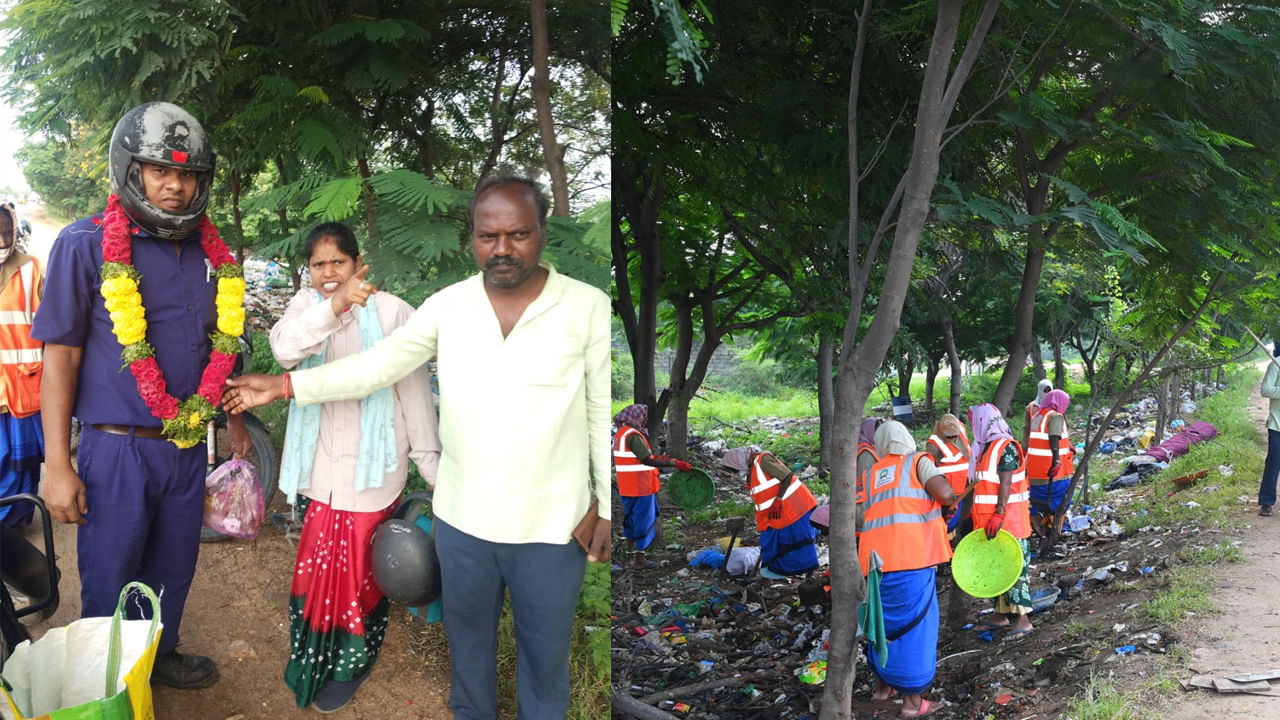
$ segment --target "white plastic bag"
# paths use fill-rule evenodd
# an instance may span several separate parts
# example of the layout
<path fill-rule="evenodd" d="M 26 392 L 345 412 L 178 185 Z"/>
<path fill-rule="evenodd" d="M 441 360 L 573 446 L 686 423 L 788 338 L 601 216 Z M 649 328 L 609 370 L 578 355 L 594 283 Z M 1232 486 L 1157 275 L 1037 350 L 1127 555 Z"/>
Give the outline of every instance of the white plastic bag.
<path fill-rule="evenodd" d="M 251 538 L 256 536 L 265 512 L 263 493 L 254 465 L 246 460 L 232 458 L 218 467 L 206 477 L 206 489 L 203 525 L 222 534 L 239 538 Z"/>

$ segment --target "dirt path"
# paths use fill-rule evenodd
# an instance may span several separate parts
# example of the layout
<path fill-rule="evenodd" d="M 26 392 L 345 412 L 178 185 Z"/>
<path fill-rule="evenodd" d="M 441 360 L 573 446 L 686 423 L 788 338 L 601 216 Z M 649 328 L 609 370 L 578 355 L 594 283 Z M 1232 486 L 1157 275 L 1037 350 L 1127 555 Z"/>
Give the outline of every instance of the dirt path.
<path fill-rule="evenodd" d="M 278 527 L 265 526 L 255 541 L 231 541 L 203 545 L 184 617 L 180 650 L 211 656 L 218 664 L 221 678 L 213 687 L 198 691 L 181 691 L 160 687 L 154 689 L 157 720 L 257 720 L 316 717 L 315 712 L 299 710 L 282 678 L 289 651 L 287 601 L 295 551 Z M 425 625 L 395 605 L 381 655 L 370 678 L 347 708 L 331 716 L 338 720 L 379 720 L 395 718 L 443 720 L 453 717 L 448 707 L 449 663 L 442 625 Z M 74 526 L 55 526 L 55 549 L 62 574 L 60 607 L 50 619 L 31 628 L 37 638 L 47 629 L 68 624 L 79 617 L 80 606 Z M 19 208 L 19 217 L 30 220 L 34 233 L 27 250 L 44 262 L 61 226 L 37 208 Z M 270 511 L 288 512 L 282 495 L 277 493 Z M 39 545 L 38 522 L 23 533 Z"/>
<path fill-rule="evenodd" d="M 1280 606 L 1276 601 L 1276 590 L 1280 576 L 1280 518 L 1262 518 L 1252 514 L 1246 517 L 1251 526 L 1241 536 L 1245 562 L 1217 565 L 1215 602 L 1222 613 L 1207 617 L 1187 633 L 1183 644 L 1189 655 L 1183 681 L 1195 674 L 1218 675 L 1257 673 L 1280 669 Z M 1280 697 L 1215 693 L 1205 690 L 1194 690 L 1161 698 L 1153 709 L 1165 720 L 1213 720 L 1231 716 L 1250 717 L 1258 719 L 1280 717 Z M 1249 410 L 1260 432 L 1265 437 L 1268 402 L 1260 396 L 1255 387 Z M 1280 695 L 1280 688 L 1273 682 L 1271 691 Z M 1256 506 L 1251 505 L 1248 512 L 1256 514 Z M 1258 366 L 1265 371 L 1266 362 Z"/>

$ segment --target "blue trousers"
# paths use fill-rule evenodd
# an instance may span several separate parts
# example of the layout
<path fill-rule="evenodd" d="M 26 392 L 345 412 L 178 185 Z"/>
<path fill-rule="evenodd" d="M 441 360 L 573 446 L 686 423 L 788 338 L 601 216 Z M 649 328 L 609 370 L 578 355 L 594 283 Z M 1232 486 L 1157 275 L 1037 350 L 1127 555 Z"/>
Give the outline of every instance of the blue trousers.
<path fill-rule="evenodd" d="M 1280 432 L 1268 429 L 1268 448 L 1258 496 L 1258 505 L 1275 505 L 1277 493 L 1277 478 L 1280 473 Z"/>
<path fill-rule="evenodd" d="M 203 512 L 206 454 L 203 442 L 185 450 L 164 439 L 141 438 L 101 433 L 86 425 L 82 429 L 77 459 L 79 474 L 86 487 L 87 522 L 78 529 L 77 546 L 81 585 L 82 617 L 106 616 L 114 613 L 121 587 L 135 579 L 152 587 L 160 598 L 163 632 L 158 646 L 161 654 L 176 648 L 185 602 L 195 570 Z M 152 609 L 129 603 L 129 618 L 149 617 Z"/>
<path fill-rule="evenodd" d="M 41 420 L 42 415 L 38 412 L 24 418 L 16 418 L 8 413 L 0 413 L 0 497 L 25 493 L 38 494 L 41 465 L 43 461 L 44 441 Z M 34 508 L 30 503 L 22 502 L 0 508 L 0 523 L 19 528 L 29 524 L 33 518 Z"/>
<path fill-rule="evenodd" d="M 450 648 L 452 672 L 450 704 L 456 720 L 494 720 L 497 716 L 496 654 L 499 623 L 505 592 L 509 588 L 516 640 L 518 720 L 563 720 L 569 707 L 569 654 L 575 610 L 585 570 L 585 555 L 573 541 L 562 545 L 538 543 L 514 544 L 488 542 L 467 534 L 436 518 L 436 545 L 441 567 L 444 622 Z"/>
<path fill-rule="evenodd" d="M 658 514 L 657 493 L 638 497 L 622 496 L 624 514 L 623 535 L 626 539 L 634 541 L 636 550 L 646 550 L 655 538 L 656 523 Z"/>

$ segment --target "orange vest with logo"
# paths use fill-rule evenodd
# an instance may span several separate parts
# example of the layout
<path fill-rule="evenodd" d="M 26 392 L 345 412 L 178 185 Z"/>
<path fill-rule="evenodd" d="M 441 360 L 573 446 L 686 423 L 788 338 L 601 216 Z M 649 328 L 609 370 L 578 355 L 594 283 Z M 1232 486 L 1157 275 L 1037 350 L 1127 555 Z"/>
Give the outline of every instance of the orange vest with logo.
<path fill-rule="evenodd" d="M 963 492 L 967 485 L 968 481 L 969 458 L 963 453 L 962 448 L 968 445 L 967 438 L 962 428 L 960 437 L 961 447 L 953 446 L 943 438 L 935 434 L 930 436 L 927 442 L 938 450 L 939 459 L 936 464 L 938 469 L 947 479 L 953 491 L 958 495 Z"/>
<path fill-rule="evenodd" d="M 643 497 L 657 493 L 660 488 L 659 468 L 648 466 L 641 462 L 627 447 L 628 438 L 633 435 L 638 436 L 649 447 L 647 440 L 640 431 L 625 424 L 615 435 L 613 450 L 613 458 L 619 494 L 628 497 Z"/>
<path fill-rule="evenodd" d="M 6 286 L 0 290 L 0 382 L 3 394 L 0 403 L 9 413 L 18 418 L 30 416 L 40 410 L 40 384 L 42 373 L 42 355 L 43 343 L 31 337 L 32 318 L 39 305 L 35 290 L 40 270 L 36 260 L 30 257 L 13 275 Z"/>
<path fill-rule="evenodd" d="M 1011 444 L 1018 450 L 1019 467 L 1012 472 L 1011 484 L 1005 508 L 1003 528 L 1018 538 L 1027 538 L 1030 534 L 1029 503 L 1029 486 L 1026 476 L 1026 458 L 1017 442 L 1008 438 L 1000 438 L 988 445 L 978 462 L 975 472 L 976 486 L 974 490 L 972 513 L 974 527 L 980 529 L 984 527 L 989 517 L 994 514 L 997 503 L 1000 484 L 997 468 L 1005 447 Z"/>
<path fill-rule="evenodd" d="M 859 560 L 864 576 L 870 571 L 870 552 L 875 551 L 881 559 L 881 572 L 888 572 L 927 568 L 949 561 L 952 554 L 940 505 L 929 495 L 917 474 L 916 464 L 926 453 L 915 453 L 908 455 L 887 455 L 875 464 L 864 479 L 868 501 L 858 546 Z"/>
<path fill-rule="evenodd" d="M 1028 443 L 1026 464 L 1028 477 L 1032 485 L 1048 484 L 1048 471 L 1052 461 L 1052 452 L 1048 432 L 1048 424 L 1052 416 L 1062 414 L 1047 408 L 1042 408 L 1039 414 L 1033 418 Z M 1064 431 L 1058 443 L 1060 468 L 1055 476 L 1055 480 L 1070 478 L 1073 473 L 1073 448 L 1064 424 Z"/>
<path fill-rule="evenodd" d="M 755 506 L 758 531 L 762 532 L 768 528 L 783 529 L 801 518 L 808 512 L 817 506 L 817 501 L 807 487 L 792 473 L 785 479 L 776 479 L 767 474 L 761 466 L 761 459 L 770 453 L 760 453 L 752 460 L 751 469 L 748 478 L 748 488 Z M 781 516 L 771 519 L 770 512 L 776 503 L 781 503 Z"/>

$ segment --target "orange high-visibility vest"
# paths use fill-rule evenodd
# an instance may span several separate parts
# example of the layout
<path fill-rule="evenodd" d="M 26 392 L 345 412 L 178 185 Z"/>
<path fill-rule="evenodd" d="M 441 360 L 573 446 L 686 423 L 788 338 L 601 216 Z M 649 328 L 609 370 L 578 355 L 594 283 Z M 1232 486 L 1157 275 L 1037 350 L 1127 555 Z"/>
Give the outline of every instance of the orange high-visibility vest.
<path fill-rule="evenodd" d="M 952 554 L 940 505 L 929 495 L 917 473 L 916 464 L 926 453 L 914 453 L 909 455 L 887 455 L 875 464 L 864 479 L 868 495 L 868 504 L 858 545 L 860 565 L 865 576 L 870 570 L 870 553 L 874 550 L 882 561 L 881 572 L 928 568 L 949 561 Z"/>
<path fill-rule="evenodd" d="M 1042 408 L 1040 412 L 1032 421 L 1027 450 L 1027 475 L 1032 485 L 1040 485 L 1048 483 L 1048 471 L 1052 461 L 1052 452 L 1048 432 L 1049 421 L 1052 416 L 1062 414 L 1051 409 Z M 1073 449 L 1064 423 L 1064 432 L 1059 441 L 1059 460 L 1060 468 L 1055 476 L 1055 480 L 1070 478 L 1074 470 L 1073 459 Z"/>
<path fill-rule="evenodd" d="M 953 446 L 943 438 L 935 434 L 930 436 L 927 443 L 937 448 L 940 455 L 940 459 L 937 464 L 937 468 L 947 479 L 953 491 L 958 495 L 963 492 L 968 482 L 968 472 L 970 461 L 962 450 L 968 445 L 967 437 L 962 427 L 959 447 Z"/>
<path fill-rule="evenodd" d="M 758 531 L 762 532 L 768 528 L 782 529 L 803 517 L 808 512 L 817 506 L 817 501 L 807 487 L 792 473 L 785 479 L 776 479 L 766 473 L 761 464 L 762 458 L 771 454 L 761 452 L 752 461 L 752 466 L 748 478 L 748 488 L 755 506 Z M 770 511 L 777 502 L 782 504 L 781 516 L 776 519 L 769 517 Z"/>
<path fill-rule="evenodd" d="M 1011 484 L 1005 510 L 1003 528 L 1019 539 L 1030 536 L 1029 501 L 1029 487 L 1026 477 L 1026 458 L 1017 442 L 1008 438 L 1000 438 L 988 445 L 977 463 L 975 475 L 976 483 L 971 516 L 976 529 L 984 528 L 989 517 L 995 513 L 1000 485 L 997 466 L 1007 444 L 1011 444 L 1018 450 L 1019 466 L 1012 474 Z"/>
<path fill-rule="evenodd" d="M 13 275 L 7 285 L 0 292 L 0 383 L 0 407 L 16 417 L 26 417 L 40 411 L 40 385 L 42 373 L 42 355 L 43 343 L 31 337 L 32 318 L 40 302 L 36 294 L 39 267 L 35 258 L 30 258 Z"/>
<path fill-rule="evenodd" d="M 641 462 L 627 447 L 628 438 L 633 435 L 640 437 L 649 448 L 647 438 L 637 429 L 624 425 L 615 435 L 613 450 L 613 458 L 619 494 L 628 497 L 643 497 L 657 493 L 660 488 L 659 468 L 648 466 Z"/>

